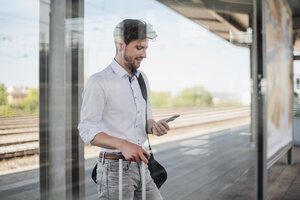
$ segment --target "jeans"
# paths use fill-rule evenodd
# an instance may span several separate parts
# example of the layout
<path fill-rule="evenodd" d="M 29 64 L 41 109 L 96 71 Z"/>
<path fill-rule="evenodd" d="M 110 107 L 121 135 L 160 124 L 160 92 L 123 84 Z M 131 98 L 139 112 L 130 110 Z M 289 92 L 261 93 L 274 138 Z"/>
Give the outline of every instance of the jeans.
<path fill-rule="evenodd" d="M 119 160 L 114 160 L 104 159 L 104 161 L 99 161 L 97 171 L 98 194 L 100 200 L 118 200 L 119 196 Z M 132 162 L 128 161 L 123 161 L 123 200 L 141 200 L 142 198 L 141 165 L 141 163 Z M 147 165 L 146 166 L 145 174 L 146 180 L 146 200 L 162 200 L 161 194 L 155 184 L 150 175 Z"/>

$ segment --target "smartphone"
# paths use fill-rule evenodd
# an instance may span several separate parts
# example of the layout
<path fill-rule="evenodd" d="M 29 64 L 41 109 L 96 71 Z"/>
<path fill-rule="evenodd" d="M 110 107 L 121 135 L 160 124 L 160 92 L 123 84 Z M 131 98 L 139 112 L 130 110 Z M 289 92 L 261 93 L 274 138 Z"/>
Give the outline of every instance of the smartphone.
<path fill-rule="evenodd" d="M 166 120 L 167 123 L 174 120 L 180 116 L 178 113 L 177 115 L 175 115 L 171 117 Z"/>

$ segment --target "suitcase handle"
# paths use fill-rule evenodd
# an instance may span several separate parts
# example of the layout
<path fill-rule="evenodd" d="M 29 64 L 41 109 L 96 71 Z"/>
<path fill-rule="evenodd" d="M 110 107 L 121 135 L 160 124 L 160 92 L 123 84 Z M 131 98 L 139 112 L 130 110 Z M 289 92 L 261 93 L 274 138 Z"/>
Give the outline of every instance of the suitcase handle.
<path fill-rule="evenodd" d="M 121 152 L 118 152 L 117 155 L 118 159 L 124 159 L 125 158 Z M 149 160 L 150 159 L 147 154 L 144 154 L 145 157 Z"/>
<path fill-rule="evenodd" d="M 124 157 L 122 153 L 118 151 L 117 156 L 119 160 L 119 200 L 123 200 L 123 171 L 122 164 Z M 142 182 L 142 200 L 146 200 L 146 184 L 145 179 L 146 181 L 145 172 L 145 164 L 146 163 L 142 162 L 142 178 L 141 176 Z M 146 157 L 148 156 L 144 154 Z"/>
<path fill-rule="evenodd" d="M 118 159 L 124 159 L 125 158 L 121 152 L 118 152 L 117 155 Z"/>

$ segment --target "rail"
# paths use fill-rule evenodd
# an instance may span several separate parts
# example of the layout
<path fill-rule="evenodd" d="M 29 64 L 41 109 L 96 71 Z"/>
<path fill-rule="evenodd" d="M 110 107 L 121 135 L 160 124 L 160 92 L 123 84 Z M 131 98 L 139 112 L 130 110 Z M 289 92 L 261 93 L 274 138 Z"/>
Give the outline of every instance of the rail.
<path fill-rule="evenodd" d="M 29 155 L 37 154 L 39 149 L 38 135 L 39 131 L 38 124 L 38 118 L 35 116 L 28 117 L 24 117 L 16 118 L 18 117 L 8 118 L 0 118 L 0 160 L 12 158 L 17 157 L 21 157 Z M 250 113 L 249 107 L 235 107 L 233 108 L 186 108 L 168 109 L 164 109 L 154 110 L 153 113 L 155 119 L 159 119 L 166 118 L 172 115 L 176 114 L 180 114 L 181 116 L 173 122 L 170 123 L 170 127 L 173 129 L 177 129 L 192 126 L 221 121 L 229 120 L 244 117 L 248 117 Z"/>

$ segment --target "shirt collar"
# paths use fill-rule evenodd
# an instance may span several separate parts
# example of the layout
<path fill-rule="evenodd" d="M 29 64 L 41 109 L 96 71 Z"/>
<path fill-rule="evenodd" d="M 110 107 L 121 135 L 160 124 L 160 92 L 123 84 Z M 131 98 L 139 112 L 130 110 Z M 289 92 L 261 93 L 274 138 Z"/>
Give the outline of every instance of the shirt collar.
<path fill-rule="evenodd" d="M 116 73 L 119 78 L 121 78 L 127 75 L 128 77 L 129 75 L 128 73 L 114 58 L 111 64 L 111 67 L 114 72 Z M 138 77 L 140 73 L 138 70 L 134 69 L 133 72 L 134 75 Z"/>

